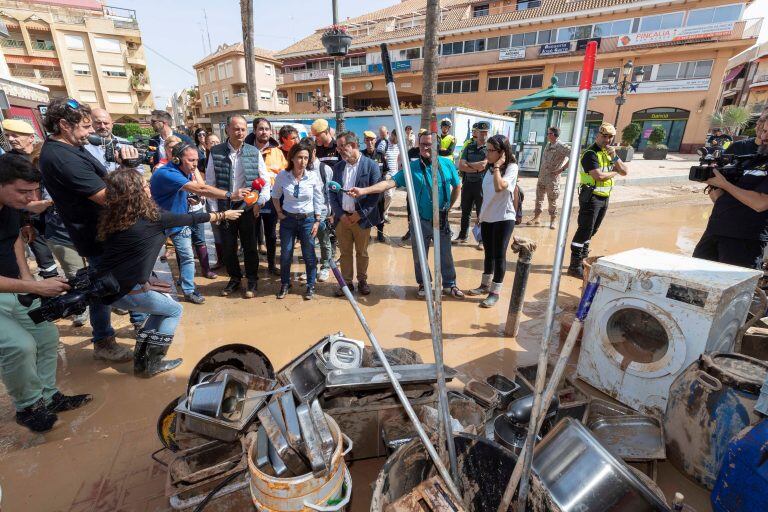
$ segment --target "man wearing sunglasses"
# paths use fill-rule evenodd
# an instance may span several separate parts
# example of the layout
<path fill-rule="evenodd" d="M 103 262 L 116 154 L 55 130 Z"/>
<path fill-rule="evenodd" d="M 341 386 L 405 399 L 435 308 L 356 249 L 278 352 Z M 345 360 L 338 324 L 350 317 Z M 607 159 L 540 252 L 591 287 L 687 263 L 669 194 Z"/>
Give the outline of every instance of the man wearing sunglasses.
<path fill-rule="evenodd" d="M 106 188 L 103 178 L 107 173 L 106 168 L 84 148 L 88 143 L 88 136 L 94 133 L 91 108 L 72 99 L 55 99 L 48 105 L 44 123 L 46 131 L 50 134 L 42 148 L 39 164 L 46 187 L 79 255 L 87 259 L 90 266 L 97 269 L 101 263 L 102 245 L 97 240 L 97 223 L 105 202 Z M 131 360 L 133 355 L 131 350 L 117 343 L 110 319 L 111 307 L 100 304 L 94 304 L 89 308 L 90 322 L 93 330 L 94 358 L 110 362 L 126 362 Z M 120 161 L 139 158 L 135 147 L 125 145 L 121 148 L 117 156 Z"/>

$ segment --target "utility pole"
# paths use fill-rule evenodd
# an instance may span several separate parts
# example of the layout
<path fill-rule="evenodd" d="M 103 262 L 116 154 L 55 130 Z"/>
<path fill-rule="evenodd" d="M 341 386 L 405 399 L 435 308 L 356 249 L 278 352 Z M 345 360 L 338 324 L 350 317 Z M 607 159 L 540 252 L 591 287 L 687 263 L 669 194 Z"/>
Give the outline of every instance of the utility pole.
<path fill-rule="evenodd" d="M 205 30 L 207 35 L 208 43 L 208 54 L 212 54 L 212 47 L 210 34 L 209 25 L 208 27 L 207 13 L 205 9 L 203 9 L 204 18 L 205 24 Z"/>
<path fill-rule="evenodd" d="M 245 59 L 248 107 L 249 111 L 254 113 L 258 111 L 258 103 L 256 93 L 256 79 L 255 58 L 253 50 L 254 44 L 253 0 L 240 0 L 241 12 L 241 19 Z"/>
<path fill-rule="evenodd" d="M 420 126 L 422 128 L 428 129 L 431 118 L 436 109 L 436 96 L 438 69 L 438 35 L 440 16 L 440 4 L 439 0 L 427 0 L 425 35 L 424 47 L 423 48 L 424 57 L 422 101 L 422 106 Z"/>
<path fill-rule="evenodd" d="M 344 129 L 344 111 L 342 90 L 341 69 L 341 58 L 337 57 L 334 57 L 334 71 L 333 75 L 334 81 L 334 95 L 336 126 L 336 134 L 341 133 Z M 332 11 L 333 25 L 338 27 L 338 7 L 337 0 L 332 0 Z"/>

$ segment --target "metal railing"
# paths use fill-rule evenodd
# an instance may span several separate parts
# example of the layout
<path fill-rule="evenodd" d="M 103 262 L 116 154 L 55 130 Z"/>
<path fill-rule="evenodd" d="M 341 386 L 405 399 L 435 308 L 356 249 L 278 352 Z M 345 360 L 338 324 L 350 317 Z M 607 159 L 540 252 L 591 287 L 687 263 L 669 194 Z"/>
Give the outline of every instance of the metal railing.
<path fill-rule="evenodd" d="M 11 75 L 15 77 L 24 78 L 37 78 L 34 69 L 22 68 L 10 68 Z"/>
<path fill-rule="evenodd" d="M 46 71 L 41 71 L 39 72 L 40 78 L 47 79 L 63 79 L 63 75 L 62 71 L 58 70 L 48 70 Z"/>
<path fill-rule="evenodd" d="M 85 25 L 85 17 L 79 16 L 69 16 L 53 13 L 53 21 L 57 23 L 69 24 L 80 25 Z"/>
<path fill-rule="evenodd" d="M 762 74 L 760 75 L 756 75 L 751 82 L 750 86 L 751 85 L 763 83 L 767 83 L 768 81 L 768 74 Z"/>
<path fill-rule="evenodd" d="M 42 42 L 34 42 L 31 47 L 35 50 L 37 50 L 50 51 L 55 50 L 55 46 L 53 42 L 51 41 L 46 41 Z"/>
<path fill-rule="evenodd" d="M 113 24 L 116 29 L 121 29 L 138 30 L 139 28 L 138 22 L 135 20 L 113 20 Z"/>
<path fill-rule="evenodd" d="M 2 47 L 11 48 L 18 48 L 22 49 L 26 46 L 23 40 L 9 39 L 2 39 L 0 43 Z"/>

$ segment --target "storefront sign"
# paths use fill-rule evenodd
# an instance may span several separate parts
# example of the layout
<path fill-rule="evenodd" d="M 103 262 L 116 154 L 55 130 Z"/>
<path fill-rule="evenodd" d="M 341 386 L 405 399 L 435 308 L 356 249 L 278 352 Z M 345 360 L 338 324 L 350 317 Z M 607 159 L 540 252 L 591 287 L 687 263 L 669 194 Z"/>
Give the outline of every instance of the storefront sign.
<path fill-rule="evenodd" d="M 327 78 L 330 75 L 332 75 L 333 71 L 328 69 L 324 69 L 320 70 L 313 70 L 301 72 L 294 73 L 293 76 L 294 81 L 318 80 Z"/>
<path fill-rule="evenodd" d="M 576 46 L 575 51 L 585 51 L 589 42 L 594 41 L 597 43 L 597 47 L 600 48 L 601 40 L 602 38 L 598 37 L 596 38 L 584 39 L 580 39 L 576 41 Z"/>
<path fill-rule="evenodd" d="M 526 47 L 512 47 L 510 48 L 504 48 L 499 50 L 499 60 L 510 60 L 525 59 L 526 53 Z"/>
<path fill-rule="evenodd" d="M 402 71 L 406 71 L 411 69 L 411 60 L 404 60 L 402 61 L 395 61 L 391 62 L 393 72 Z M 379 63 L 380 64 L 368 64 L 368 73 L 383 73 L 383 65 Z"/>
<path fill-rule="evenodd" d="M 648 44 L 683 41 L 697 39 L 704 39 L 729 35 L 733 32 L 734 22 L 723 22 L 712 24 L 682 27 L 652 31 L 623 35 L 618 38 L 618 47 Z"/>
<path fill-rule="evenodd" d="M 630 96 L 635 94 L 668 93 L 698 91 L 709 91 L 711 79 L 707 78 L 700 78 L 698 79 L 691 79 L 673 80 L 650 82 L 640 82 L 637 86 L 636 92 L 630 93 Z M 619 95 L 615 87 L 610 87 L 609 84 L 594 84 L 590 92 L 590 97 L 602 96 Z M 570 87 L 566 90 L 577 91 L 577 87 Z"/>
<path fill-rule="evenodd" d="M 568 53 L 572 51 L 572 44 L 569 40 L 568 42 L 551 43 L 542 45 L 539 48 L 539 56 L 554 55 Z"/>
<path fill-rule="evenodd" d="M 519 155 L 519 170 L 525 172 L 539 173 L 539 168 L 541 152 L 541 146 L 537 145 L 531 145 L 525 144 L 522 149 Z"/>
<path fill-rule="evenodd" d="M 364 69 L 364 66 L 360 65 L 356 65 L 352 66 L 349 66 L 341 67 L 341 74 L 344 75 L 353 75 L 362 73 Z"/>
<path fill-rule="evenodd" d="M 634 113 L 632 117 L 633 121 L 662 121 L 683 120 L 687 120 L 689 117 L 689 112 L 685 111 L 681 111 L 679 112 L 650 112 Z"/>

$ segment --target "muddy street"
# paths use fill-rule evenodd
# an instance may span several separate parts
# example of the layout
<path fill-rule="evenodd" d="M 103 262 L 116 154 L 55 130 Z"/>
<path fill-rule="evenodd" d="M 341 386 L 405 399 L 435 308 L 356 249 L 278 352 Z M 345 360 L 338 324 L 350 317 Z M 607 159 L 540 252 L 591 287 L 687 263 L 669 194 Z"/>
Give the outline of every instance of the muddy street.
<path fill-rule="evenodd" d="M 196 278 L 207 303 L 200 305 L 184 304 L 184 316 L 168 356 L 184 358 L 184 363 L 175 370 L 150 379 L 134 378 L 130 364 L 109 366 L 93 360 L 89 327 L 73 328 L 69 320 L 59 321 L 61 340 L 58 381 L 62 392 L 93 393 L 94 402 L 79 410 L 61 414 L 58 426 L 46 435 L 34 435 L 14 423 L 11 403 L 5 394 L 0 394 L 0 480 L 3 511 L 154 511 L 171 510 L 164 494 L 166 472 L 149 457 L 160 446 L 156 433 L 157 417 L 165 406 L 184 391 L 189 374 L 200 357 L 221 344 L 244 343 L 260 348 L 277 370 L 323 336 L 338 331 L 365 341 L 365 335 L 346 300 L 333 297 L 335 282 L 319 283 L 315 300 L 307 302 L 302 299 L 303 284 L 297 282 L 284 300 L 275 300 L 279 278 L 261 278 L 257 298 L 245 301 L 238 296 L 222 298 L 217 293 L 226 283 L 226 275 L 212 281 Z M 556 232 L 546 226 L 534 227 L 517 226 L 515 235 L 533 239 L 539 244 L 533 260 L 519 335 L 516 340 L 502 336 L 516 258 L 509 250 L 509 269 L 499 303 L 493 310 L 477 307 L 483 297 L 444 300 L 445 361 L 466 379 L 485 376 L 516 365 L 536 363 L 536 347 L 541 336 Z M 403 346 L 416 350 L 426 362 L 433 362 L 431 340 L 424 302 L 417 297 L 410 246 L 399 241 L 405 230 L 405 211 L 401 202 L 387 228 L 388 244 L 371 243 L 369 277 L 372 295 L 357 298 L 368 321 L 384 348 Z M 611 209 L 599 233 L 591 245 L 593 255 L 604 255 L 639 247 L 689 255 L 704 228 L 710 207 L 703 194 L 692 195 L 677 202 Z M 669 498 L 679 490 L 699 512 L 709 510 L 707 495 L 666 463 L 660 466 L 658 481 Z M 354 486 L 353 512 L 368 511 L 372 483 L 385 459 L 373 459 L 351 464 Z M 459 287 L 465 290 L 479 285 L 483 259 L 483 252 L 471 245 L 454 248 Z M 579 296 L 581 282 L 563 276 L 559 305 L 566 308 L 575 306 Z M 121 343 L 132 345 L 133 330 L 126 316 L 113 316 Z M 235 505 L 213 507 L 209 510 L 246 510 Z M 303 265 L 293 264 L 294 277 L 303 270 Z"/>

